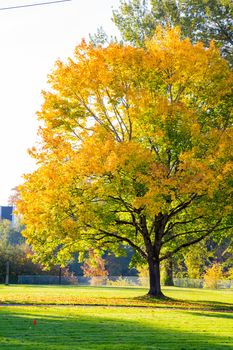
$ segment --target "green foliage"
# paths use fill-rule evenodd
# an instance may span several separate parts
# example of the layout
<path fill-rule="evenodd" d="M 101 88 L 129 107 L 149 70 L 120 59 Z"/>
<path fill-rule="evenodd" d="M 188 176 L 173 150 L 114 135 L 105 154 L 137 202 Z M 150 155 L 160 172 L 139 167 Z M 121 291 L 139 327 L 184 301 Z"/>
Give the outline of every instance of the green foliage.
<path fill-rule="evenodd" d="M 223 54 L 232 64 L 233 30 L 233 5 L 231 0 L 178 0 L 132 0 L 130 1 L 122 0 L 119 9 L 113 12 L 113 19 L 121 33 L 124 40 L 128 41 L 138 46 L 144 45 L 145 39 L 154 35 L 155 28 L 159 25 L 180 26 L 183 37 L 189 37 L 193 42 L 202 41 L 205 45 L 209 45 L 210 40 L 214 40 L 221 49 Z"/>
<path fill-rule="evenodd" d="M 20 234 L 20 231 L 22 231 L 23 227 L 19 226 L 13 226 L 11 222 L 8 220 L 3 219 L 5 220 L 0 220 L 0 244 L 4 244 L 17 245 L 23 244 L 25 242 L 25 238 Z"/>
<path fill-rule="evenodd" d="M 6 263 L 9 262 L 10 264 L 10 270 L 16 274 L 23 270 L 22 269 L 26 261 L 25 246 L 24 242 L 25 240 L 12 226 L 11 222 L 7 220 L 1 220 L 0 223 L 0 275 L 4 276 L 6 271 Z"/>
<path fill-rule="evenodd" d="M 233 267 L 229 268 L 229 270 L 227 272 L 227 277 L 228 279 L 233 281 Z"/>
<path fill-rule="evenodd" d="M 151 37 L 154 33 L 156 27 L 154 17 L 149 9 L 148 2 L 139 0 L 134 0 L 129 2 L 121 1 L 120 10 L 113 11 L 113 20 L 119 29 L 124 40 L 132 43 L 137 46 L 141 46 L 145 41 L 146 37 Z"/>
<path fill-rule="evenodd" d="M 96 33 L 92 34 L 89 34 L 89 40 L 91 44 L 95 47 L 102 46 L 106 46 L 110 44 L 117 43 L 120 41 L 117 38 L 117 37 L 110 36 L 109 38 L 108 34 L 105 31 L 102 26 L 98 28 Z"/>
<path fill-rule="evenodd" d="M 197 279 L 202 278 L 204 271 L 205 267 L 209 261 L 209 257 L 213 255 L 209 251 L 208 253 L 205 241 L 197 244 L 193 249 L 189 249 L 187 253 L 184 256 L 184 260 L 187 270 L 187 277 L 193 279 Z"/>
<path fill-rule="evenodd" d="M 163 285 L 166 286 L 172 286 L 174 285 L 173 278 L 173 260 L 174 259 L 170 258 L 166 260 L 165 260 L 162 265 L 161 268 L 161 280 Z"/>
<path fill-rule="evenodd" d="M 22 226 L 12 226 L 11 222 L 7 220 L 2 220 L 0 223 L 0 277 L 1 275 L 0 281 L 3 282 L 5 277 L 6 269 L 6 263 L 9 262 L 10 270 L 10 281 L 17 282 L 17 275 L 22 274 L 35 274 L 42 273 L 42 269 L 41 266 L 33 264 L 31 257 L 32 253 L 29 246 L 25 242 L 25 238 L 21 234 Z"/>

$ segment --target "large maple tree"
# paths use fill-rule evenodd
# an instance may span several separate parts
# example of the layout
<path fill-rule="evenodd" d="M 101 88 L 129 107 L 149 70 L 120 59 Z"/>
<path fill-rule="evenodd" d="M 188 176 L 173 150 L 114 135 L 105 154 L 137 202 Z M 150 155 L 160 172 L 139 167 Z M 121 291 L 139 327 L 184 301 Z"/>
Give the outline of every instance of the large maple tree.
<path fill-rule="evenodd" d="M 147 42 L 145 48 L 136 48 L 129 45 L 112 44 L 106 47 L 95 47 L 83 41 L 75 50 L 74 58 L 64 62 L 58 61 L 49 79 L 51 89 L 44 93 L 44 103 L 38 115 L 42 123 L 40 130 L 41 146 L 31 150 L 32 155 L 37 158 L 39 166 L 35 172 L 26 176 L 25 182 L 20 189 L 21 197 L 17 206 L 26 226 L 25 235 L 36 253 L 37 260 L 44 263 L 63 261 L 74 251 L 86 251 L 91 248 L 118 250 L 125 244 L 133 247 L 136 255 L 148 263 L 150 282 L 149 296 L 163 297 L 160 284 L 160 262 L 172 256 L 182 249 L 190 246 L 213 234 L 222 234 L 232 226 L 232 136 L 231 104 L 232 100 L 232 75 L 227 63 L 220 55 L 213 43 L 206 49 L 201 42 L 194 45 L 188 39 L 182 40 L 178 29 L 157 29 L 155 36 Z"/>

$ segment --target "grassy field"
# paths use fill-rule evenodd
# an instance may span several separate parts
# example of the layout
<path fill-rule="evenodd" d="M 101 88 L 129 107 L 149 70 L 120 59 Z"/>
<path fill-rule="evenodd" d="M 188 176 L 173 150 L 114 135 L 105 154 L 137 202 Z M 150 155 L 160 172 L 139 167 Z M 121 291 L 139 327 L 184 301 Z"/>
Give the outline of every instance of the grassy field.
<path fill-rule="evenodd" d="M 145 298 L 148 289 L 130 287 L 126 288 L 114 287 L 92 287 L 70 286 L 47 286 L 25 285 L 12 285 L 8 286 L 0 285 L 0 303 L 15 304 L 42 304 L 89 305 L 124 306 L 148 306 L 180 308 L 196 309 L 217 310 L 221 311 L 226 310 L 233 311 L 233 289 L 218 290 L 196 289 L 185 288 L 167 287 L 163 289 L 164 294 L 171 299 L 162 302 Z"/>
<path fill-rule="evenodd" d="M 0 307 L 0 350 L 56 350 L 91 349 L 162 349 L 178 350 L 197 349 L 209 349 L 214 350 L 233 349 L 233 315 L 229 313 L 185 311 L 179 310 L 168 311 L 161 309 L 102 307 L 46 307 L 42 306 L 16 307 Z M 33 324 L 36 319 L 36 325 Z"/>
<path fill-rule="evenodd" d="M 136 288 L 67 287 L 45 286 L 0 286 L 0 303 L 16 303 L 15 306 L 4 305 L 0 306 L 0 350 L 76 350 L 80 349 L 115 350 L 153 349 L 158 350 L 209 350 L 233 349 L 233 290 L 224 290 L 216 291 L 192 289 L 166 288 L 163 292 L 173 299 L 165 302 L 153 302 L 141 297 L 146 294 L 146 289 Z M 58 304 L 53 306 L 37 305 L 29 305 L 29 303 L 37 303 Z M 28 303 L 28 305 L 20 305 L 20 303 Z M 70 303 L 75 305 L 61 305 Z"/>

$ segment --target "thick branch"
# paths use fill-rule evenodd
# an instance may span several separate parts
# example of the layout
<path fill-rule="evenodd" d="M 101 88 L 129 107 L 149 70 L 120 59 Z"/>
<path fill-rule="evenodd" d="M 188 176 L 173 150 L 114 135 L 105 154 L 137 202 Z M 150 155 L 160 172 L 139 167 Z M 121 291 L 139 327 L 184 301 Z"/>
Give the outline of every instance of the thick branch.
<path fill-rule="evenodd" d="M 198 233 L 210 231 L 208 229 L 205 229 L 201 230 L 196 230 L 190 231 L 179 233 L 175 235 L 170 237 L 161 244 L 165 244 L 174 239 L 177 237 L 182 236 L 189 234 L 193 234 Z M 216 231 L 214 232 L 218 231 L 221 231 L 229 229 L 233 227 L 233 226 L 228 226 L 230 227 L 225 227 L 212 230 L 211 232 Z"/>
<path fill-rule="evenodd" d="M 199 219 L 203 218 L 203 216 L 200 216 L 193 219 L 184 221 L 178 221 L 174 223 L 170 222 L 167 228 L 164 232 L 163 236 L 164 236 L 172 230 L 175 226 L 180 225 L 185 225 L 189 223 L 192 223 Z"/>
<path fill-rule="evenodd" d="M 148 254 L 148 256 L 153 256 L 154 251 L 153 253 L 154 248 L 152 244 L 152 243 L 148 230 L 147 226 L 146 217 L 145 215 L 141 215 L 140 218 L 140 226 L 141 230 L 140 231 L 143 237 L 146 248 L 146 250 Z"/>
<path fill-rule="evenodd" d="M 134 243 L 128 238 L 127 237 L 123 237 L 115 233 L 113 233 L 100 229 L 99 228 L 99 232 L 103 233 L 107 237 L 112 237 L 118 240 L 119 241 L 126 242 L 132 247 L 139 252 L 140 255 L 146 259 L 147 259 L 147 254 L 138 246 Z"/>
<path fill-rule="evenodd" d="M 183 248 L 187 247 L 199 242 L 205 238 L 213 232 L 220 223 L 221 222 L 221 218 L 220 220 L 218 220 L 216 224 L 211 228 L 209 230 L 205 230 L 206 232 L 206 233 L 197 238 L 190 241 L 182 244 L 178 247 L 173 250 L 174 251 L 169 252 L 161 257 L 160 260 L 161 261 L 165 260 L 165 259 L 169 258 L 179 251 Z"/>
<path fill-rule="evenodd" d="M 188 231 L 180 233 L 174 235 L 169 237 L 168 239 L 163 241 L 162 244 L 163 245 L 173 240 L 178 237 L 190 234 L 190 235 L 192 234 L 206 232 L 208 231 L 208 229 L 204 229 L 202 230 L 198 230 Z"/>
<path fill-rule="evenodd" d="M 116 224 L 123 225 L 130 225 L 135 227 L 135 223 L 129 221 L 123 220 L 119 220 L 117 219 L 115 220 Z"/>
<path fill-rule="evenodd" d="M 186 208 L 191 204 L 193 200 L 197 198 L 197 194 L 192 194 L 190 198 L 190 199 L 185 202 L 179 204 L 177 207 L 173 208 L 168 216 L 168 218 L 170 218 L 174 216 L 181 211 Z M 199 197 L 200 199 L 200 196 Z"/>
<path fill-rule="evenodd" d="M 167 214 L 165 214 L 159 213 L 155 219 L 154 226 L 154 242 L 153 247 L 157 253 L 157 255 L 160 251 L 162 243 L 162 239 L 165 227 L 167 223 L 168 218 Z"/>

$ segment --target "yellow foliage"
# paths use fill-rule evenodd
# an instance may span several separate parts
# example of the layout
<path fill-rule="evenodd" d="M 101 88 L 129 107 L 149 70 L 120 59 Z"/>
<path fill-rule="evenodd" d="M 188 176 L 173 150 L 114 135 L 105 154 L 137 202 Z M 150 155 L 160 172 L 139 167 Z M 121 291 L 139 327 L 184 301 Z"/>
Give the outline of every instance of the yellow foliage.
<path fill-rule="evenodd" d="M 204 277 L 204 286 L 207 288 L 217 289 L 218 285 L 218 282 L 223 278 L 222 269 L 220 265 L 221 264 L 216 263 L 206 270 Z"/>
<path fill-rule="evenodd" d="M 150 224 L 157 215 L 173 213 L 174 209 L 194 196 L 205 199 L 186 212 L 190 215 L 201 213 L 207 217 L 231 212 L 226 194 L 230 194 L 229 181 L 232 171 L 232 126 L 227 117 L 230 92 L 232 84 L 232 74 L 213 43 L 206 49 L 202 43 L 192 44 L 189 39 L 181 40 L 179 29 L 165 29 L 158 27 L 154 37 L 146 43 L 146 49 L 112 43 L 107 47 L 94 47 L 84 41 L 75 49 L 74 59 L 69 59 L 66 64 L 58 60 L 49 78 L 51 91 L 43 92 L 44 102 L 38 117 L 44 124 L 39 131 L 41 142 L 38 148 L 33 147 L 30 152 L 37 160 L 40 168 L 25 178 L 25 182 L 20 188 L 21 198 L 18 203 L 18 210 L 27 226 L 25 234 L 37 249 L 51 239 L 73 249 L 86 250 L 91 244 L 91 239 L 101 227 L 103 232 L 109 228 L 112 233 L 121 230 L 122 236 L 140 240 L 133 231 L 119 227 L 119 221 L 127 222 L 132 219 L 132 212 L 138 219 L 143 212 Z M 73 247 L 70 241 L 75 240 L 79 243 Z"/>

